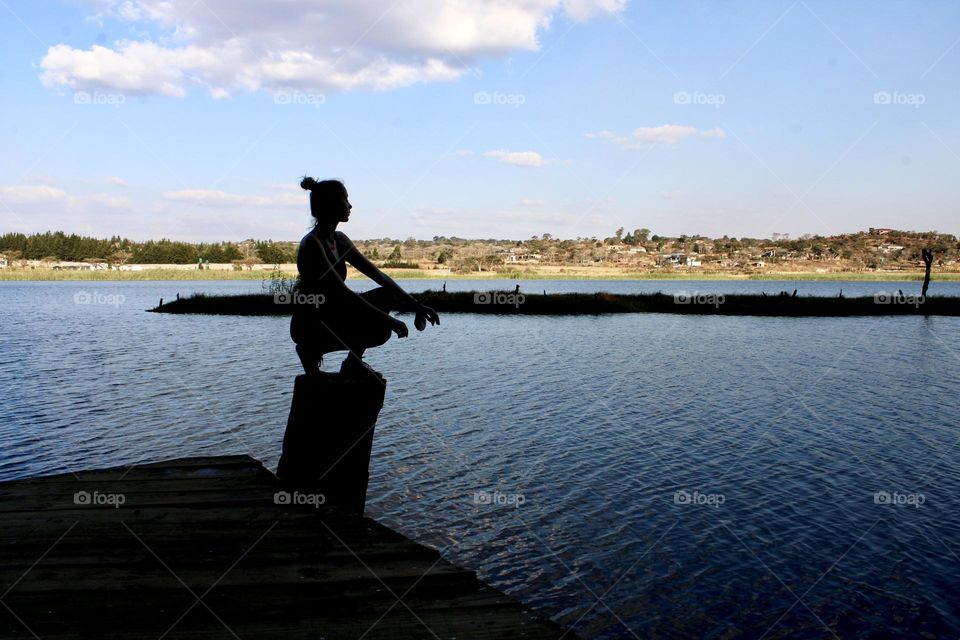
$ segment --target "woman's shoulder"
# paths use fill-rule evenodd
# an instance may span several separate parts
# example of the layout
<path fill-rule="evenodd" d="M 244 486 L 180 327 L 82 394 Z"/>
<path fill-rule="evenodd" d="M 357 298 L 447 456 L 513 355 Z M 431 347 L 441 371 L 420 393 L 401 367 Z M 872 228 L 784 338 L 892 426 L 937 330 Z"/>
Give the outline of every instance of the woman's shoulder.
<path fill-rule="evenodd" d="M 313 230 L 304 235 L 300 242 L 300 246 L 302 247 L 305 245 L 314 243 L 315 234 Z"/>
<path fill-rule="evenodd" d="M 354 245 L 347 235 L 341 231 L 335 231 L 335 237 L 338 245 L 347 248 L 348 248 Z"/>

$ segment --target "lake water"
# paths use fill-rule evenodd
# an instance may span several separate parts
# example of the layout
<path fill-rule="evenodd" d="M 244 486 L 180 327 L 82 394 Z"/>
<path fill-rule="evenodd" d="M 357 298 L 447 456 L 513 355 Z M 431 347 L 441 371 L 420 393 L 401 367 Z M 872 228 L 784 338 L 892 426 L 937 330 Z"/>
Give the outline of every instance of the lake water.
<path fill-rule="evenodd" d="M 447 314 L 440 325 L 368 352 L 367 360 L 390 381 L 374 444 L 367 514 L 478 572 L 481 578 L 588 637 L 808 638 L 830 636 L 827 626 L 840 637 L 957 637 L 960 632 L 960 430 L 960 318 L 772 318 L 630 314 L 595 317 L 504 317 Z M 261 291 L 260 282 L 2 282 L 0 294 L 0 480 L 193 455 L 250 454 L 275 469 L 298 364 L 284 318 L 175 316 L 143 313 L 159 300 L 200 291 L 215 293 Z M 520 291 L 749 292 L 871 295 L 879 291 L 919 292 L 919 283 L 612 281 L 527 281 Z M 448 290 L 513 288 L 513 282 L 449 281 Z M 960 295 L 960 283 L 932 283 L 930 294 Z M 440 287 L 440 282 L 403 281 L 410 291 Z"/>

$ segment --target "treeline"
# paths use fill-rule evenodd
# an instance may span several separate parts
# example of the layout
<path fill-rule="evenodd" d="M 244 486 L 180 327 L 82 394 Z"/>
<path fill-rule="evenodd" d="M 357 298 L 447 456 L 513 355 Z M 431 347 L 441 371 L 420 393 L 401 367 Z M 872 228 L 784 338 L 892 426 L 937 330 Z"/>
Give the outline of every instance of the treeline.
<path fill-rule="evenodd" d="M 295 252 L 290 244 L 265 241 L 234 243 L 190 243 L 165 239 L 138 242 L 116 236 L 109 239 L 101 239 L 56 231 L 37 234 L 7 233 L 0 236 L 0 252 L 10 259 L 31 260 L 47 260 L 81 262 L 99 262 L 113 264 L 181 264 L 195 263 L 199 260 L 214 263 L 227 263 L 240 261 L 269 263 L 274 264 L 295 262 Z"/>

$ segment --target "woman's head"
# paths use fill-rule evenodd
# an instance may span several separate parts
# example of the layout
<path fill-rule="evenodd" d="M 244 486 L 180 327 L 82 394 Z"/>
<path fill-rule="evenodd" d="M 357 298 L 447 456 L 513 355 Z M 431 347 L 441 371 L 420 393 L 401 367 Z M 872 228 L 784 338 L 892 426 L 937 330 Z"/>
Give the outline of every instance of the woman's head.
<path fill-rule="evenodd" d="M 317 224 L 324 223 L 335 225 L 348 220 L 352 206 L 349 202 L 347 190 L 343 183 L 338 180 L 328 180 L 318 181 L 310 177 L 304 177 L 299 185 L 304 189 L 310 191 L 310 203 L 311 213 Z"/>

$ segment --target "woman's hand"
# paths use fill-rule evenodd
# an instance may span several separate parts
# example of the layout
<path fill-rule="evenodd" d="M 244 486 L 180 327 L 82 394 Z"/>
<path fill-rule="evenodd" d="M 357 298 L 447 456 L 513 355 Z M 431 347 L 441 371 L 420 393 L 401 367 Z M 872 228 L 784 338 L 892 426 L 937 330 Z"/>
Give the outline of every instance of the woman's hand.
<path fill-rule="evenodd" d="M 391 316 L 390 317 L 390 328 L 397 336 L 399 338 L 408 337 L 408 328 L 406 324 L 400 320 Z"/>
<path fill-rule="evenodd" d="M 426 326 L 428 319 L 431 325 L 436 325 L 440 322 L 439 317 L 435 310 L 423 304 L 418 304 L 418 307 L 416 311 L 415 326 L 418 331 L 423 331 Z"/>

